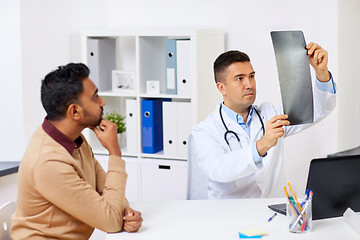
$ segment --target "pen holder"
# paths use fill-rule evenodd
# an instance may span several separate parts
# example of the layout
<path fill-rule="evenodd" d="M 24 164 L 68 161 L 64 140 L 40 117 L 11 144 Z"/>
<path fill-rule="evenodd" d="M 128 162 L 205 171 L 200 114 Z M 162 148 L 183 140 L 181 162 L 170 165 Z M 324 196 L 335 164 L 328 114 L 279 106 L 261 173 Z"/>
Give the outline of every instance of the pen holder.
<path fill-rule="evenodd" d="M 299 233 L 303 233 L 311 231 L 312 227 L 312 203 L 311 198 L 305 201 L 299 201 L 298 204 L 294 201 L 288 200 L 287 205 L 286 211 L 287 211 L 288 224 L 288 228 L 290 232 Z"/>

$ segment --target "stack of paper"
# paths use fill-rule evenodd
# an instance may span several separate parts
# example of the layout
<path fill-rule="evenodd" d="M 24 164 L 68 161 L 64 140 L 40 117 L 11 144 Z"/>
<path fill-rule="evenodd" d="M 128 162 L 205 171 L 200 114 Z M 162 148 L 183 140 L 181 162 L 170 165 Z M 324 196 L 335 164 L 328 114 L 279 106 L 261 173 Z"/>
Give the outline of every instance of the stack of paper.
<path fill-rule="evenodd" d="M 242 238 L 260 238 L 264 235 L 267 235 L 267 232 L 264 232 L 263 230 L 256 228 L 251 228 L 247 229 L 244 229 L 239 231 L 239 237 Z"/>
<path fill-rule="evenodd" d="M 359 213 L 355 213 L 351 208 L 348 208 L 344 213 L 343 217 L 344 221 L 348 224 L 359 234 L 360 234 L 360 217 Z"/>

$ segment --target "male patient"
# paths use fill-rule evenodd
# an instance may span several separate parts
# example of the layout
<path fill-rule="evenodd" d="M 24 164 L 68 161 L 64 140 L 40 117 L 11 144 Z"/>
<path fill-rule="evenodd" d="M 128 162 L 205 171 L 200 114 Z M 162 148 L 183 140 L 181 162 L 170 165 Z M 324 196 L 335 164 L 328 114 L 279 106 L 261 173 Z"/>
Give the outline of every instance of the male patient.
<path fill-rule="evenodd" d="M 105 101 L 97 94 L 98 90 L 94 83 L 89 79 L 89 70 L 86 65 L 82 64 L 69 63 L 48 74 L 41 83 L 41 101 L 47 114 L 42 125 L 34 133 L 19 167 L 17 208 L 11 220 L 11 238 L 19 239 L 88 239 L 95 228 L 108 232 L 118 232 L 123 229 L 129 232 L 136 232 L 141 226 L 142 220 L 141 213 L 130 208 L 125 195 L 125 190 L 127 175 L 125 171 L 125 162 L 121 158 L 121 151 L 117 139 L 117 129 L 116 125 L 102 118 Z M 109 166 L 106 174 L 94 156 L 91 148 L 80 131 L 87 127 L 93 130 L 102 144 L 109 151 Z"/>

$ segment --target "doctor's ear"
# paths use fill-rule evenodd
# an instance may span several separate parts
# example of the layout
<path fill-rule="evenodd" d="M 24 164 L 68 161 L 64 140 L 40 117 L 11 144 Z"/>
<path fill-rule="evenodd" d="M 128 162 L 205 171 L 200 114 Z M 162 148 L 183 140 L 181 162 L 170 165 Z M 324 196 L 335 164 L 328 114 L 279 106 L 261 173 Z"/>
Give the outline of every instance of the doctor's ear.
<path fill-rule="evenodd" d="M 216 83 L 216 85 L 218 89 L 223 96 L 225 96 L 226 92 L 226 88 L 224 83 L 219 81 L 219 82 Z"/>

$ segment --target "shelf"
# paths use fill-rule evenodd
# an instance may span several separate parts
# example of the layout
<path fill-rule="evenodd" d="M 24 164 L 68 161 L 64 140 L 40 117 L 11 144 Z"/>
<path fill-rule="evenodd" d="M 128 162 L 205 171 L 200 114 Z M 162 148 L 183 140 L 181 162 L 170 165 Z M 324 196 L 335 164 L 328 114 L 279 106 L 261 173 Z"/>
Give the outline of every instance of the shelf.
<path fill-rule="evenodd" d="M 117 92 L 109 90 L 110 91 L 104 91 L 98 92 L 98 95 L 102 96 L 117 97 L 136 97 L 136 94 L 135 93 Z"/>
<path fill-rule="evenodd" d="M 173 95 L 167 94 L 153 94 L 141 93 L 139 94 L 135 93 L 117 92 L 109 90 L 110 91 L 102 91 L 98 93 L 100 96 L 104 97 L 123 97 L 134 98 L 138 97 L 147 98 L 162 98 L 181 99 L 191 99 L 191 96 L 182 96 L 171 94 Z"/>
<path fill-rule="evenodd" d="M 126 161 L 129 181 L 127 188 L 133 191 L 130 195 L 130 200 L 186 199 L 187 173 L 187 143 L 192 127 L 207 116 L 222 98 L 213 82 L 213 62 L 220 53 L 224 52 L 224 31 L 220 29 L 181 29 L 177 28 L 155 29 L 145 29 L 106 29 L 82 33 L 82 61 L 88 65 L 93 75 L 89 76 L 99 88 L 99 94 L 106 102 L 103 113 L 111 113 L 115 111 L 125 116 L 127 129 L 125 133 L 125 137 L 120 144 L 123 158 L 132 158 L 130 162 Z M 153 154 L 143 153 L 143 146 L 154 145 L 143 142 L 143 138 L 149 140 L 148 136 L 158 136 L 163 135 L 163 150 Z M 94 153 L 105 159 L 103 164 L 107 163 L 106 156 L 108 152 L 101 144 L 92 131 L 84 131 L 87 140 L 93 149 Z M 157 106 L 160 112 L 147 107 L 145 99 L 172 99 Z M 155 132 L 155 123 L 162 122 L 162 131 Z M 149 119 L 144 117 L 155 116 L 153 125 L 143 122 Z M 170 39 L 175 39 L 176 47 L 168 44 L 175 41 Z M 149 81 L 156 81 L 156 84 L 149 85 Z M 129 77 L 126 72 L 136 73 Z M 113 91 L 117 87 L 123 91 Z M 147 93 L 152 89 L 154 94 Z"/>
<path fill-rule="evenodd" d="M 181 96 L 177 95 L 161 94 L 148 94 L 142 93 L 144 94 L 139 94 L 140 97 L 147 98 L 163 98 L 180 99 L 191 99 L 191 97 L 189 96 Z"/>

